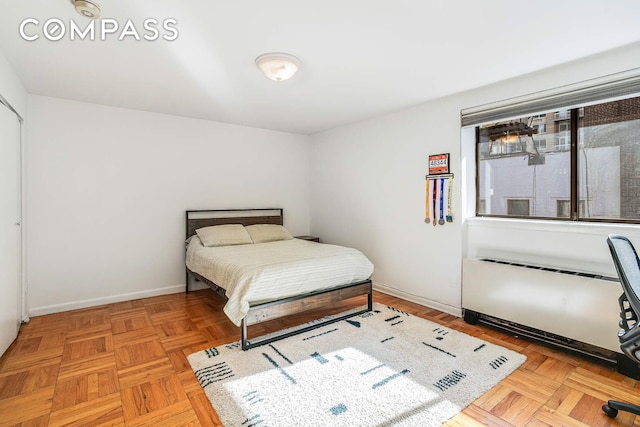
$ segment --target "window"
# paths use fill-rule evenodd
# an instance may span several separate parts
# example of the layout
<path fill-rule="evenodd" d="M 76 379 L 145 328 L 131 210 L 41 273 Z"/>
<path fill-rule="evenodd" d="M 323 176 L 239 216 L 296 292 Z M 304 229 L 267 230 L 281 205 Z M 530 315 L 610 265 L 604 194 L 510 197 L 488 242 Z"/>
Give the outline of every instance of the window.
<path fill-rule="evenodd" d="M 535 140 L 535 144 L 539 151 L 546 151 L 547 147 L 547 144 L 546 139 L 542 139 L 538 140 Z"/>
<path fill-rule="evenodd" d="M 511 199 L 507 199 L 507 214 L 515 216 L 529 216 L 530 212 L 530 204 L 529 200 Z"/>
<path fill-rule="evenodd" d="M 542 123 L 540 124 L 534 125 L 534 127 L 537 131 L 537 134 L 540 135 L 546 133 L 546 123 Z"/>
<path fill-rule="evenodd" d="M 640 220 L 640 97 L 638 97 L 584 107 L 584 116 L 580 118 L 577 132 L 580 143 L 577 154 L 578 174 L 578 192 L 580 199 L 586 200 L 583 217 L 593 219 Z"/>
<path fill-rule="evenodd" d="M 543 114 L 532 114 L 513 119 L 481 125 L 476 128 L 477 150 L 477 215 L 530 217 L 550 219 L 640 222 L 640 96 L 582 106 L 571 109 L 559 109 Z M 577 144 L 572 146 L 574 137 Z"/>
<path fill-rule="evenodd" d="M 557 214 L 558 218 L 571 218 L 571 207 L 570 200 L 557 200 Z M 583 216 L 585 211 L 585 201 L 580 199 L 579 209 L 580 215 Z"/>
<path fill-rule="evenodd" d="M 560 218 L 570 218 L 571 214 L 571 207 L 570 200 L 558 200 L 557 203 L 557 217 Z"/>
<path fill-rule="evenodd" d="M 545 137 L 550 139 L 551 150 L 540 150 L 542 142 L 536 143 L 536 129 L 529 125 L 532 117 L 526 116 L 515 120 L 495 123 L 478 127 L 476 133 L 479 139 L 477 147 L 478 155 L 477 196 L 481 199 L 487 199 L 485 210 L 477 210 L 477 215 L 517 216 L 557 218 L 556 199 L 571 199 L 571 159 L 569 151 L 558 150 L 559 138 L 557 133 L 548 133 Z M 519 151 L 507 155 L 501 146 L 518 144 Z M 548 114 L 551 124 L 555 114 Z M 544 139 L 544 148 L 549 148 Z"/>
<path fill-rule="evenodd" d="M 570 149 L 570 137 L 566 136 L 556 136 L 556 140 L 555 149 L 559 151 L 565 151 Z"/>

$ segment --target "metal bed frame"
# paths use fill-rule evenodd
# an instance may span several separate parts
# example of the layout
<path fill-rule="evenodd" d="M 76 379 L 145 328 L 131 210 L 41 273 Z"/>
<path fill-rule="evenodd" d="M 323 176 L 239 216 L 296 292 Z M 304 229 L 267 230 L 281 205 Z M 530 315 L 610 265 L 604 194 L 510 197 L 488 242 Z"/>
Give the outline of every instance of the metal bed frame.
<path fill-rule="evenodd" d="M 245 350 L 263 345 L 352 317 L 372 310 L 372 284 L 371 279 L 366 280 L 269 302 L 251 305 L 248 313 L 242 321 L 241 328 L 241 349 Z M 246 329 L 250 326 L 313 309 L 330 306 L 334 303 L 364 295 L 368 296 L 366 309 L 351 311 L 346 314 L 327 317 L 310 325 L 285 330 L 280 334 L 272 334 L 262 339 L 248 340 Z M 193 236 L 198 228 L 215 225 L 232 224 L 252 225 L 257 224 L 272 224 L 283 225 L 283 209 L 279 208 L 269 209 L 259 209 L 192 210 L 186 210 L 186 238 Z M 191 271 L 185 267 L 186 273 L 185 293 L 189 292 L 190 276 L 206 284 L 222 297 L 226 298 L 224 289 L 203 276 Z"/>

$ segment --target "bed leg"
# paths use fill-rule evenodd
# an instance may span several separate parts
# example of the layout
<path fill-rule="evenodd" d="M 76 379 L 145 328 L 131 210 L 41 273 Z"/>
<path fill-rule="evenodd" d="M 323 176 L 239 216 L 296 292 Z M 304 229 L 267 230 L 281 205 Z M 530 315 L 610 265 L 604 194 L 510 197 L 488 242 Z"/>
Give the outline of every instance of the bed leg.
<path fill-rule="evenodd" d="M 241 340 L 242 350 L 246 351 L 249 347 L 248 348 L 247 335 L 247 327 L 246 323 L 244 319 L 242 319 L 241 326 Z"/>
<path fill-rule="evenodd" d="M 372 289 L 372 285 L 370 282 L 370 286 L 368 296 L 368 311 L 372 311 L 373 307 L 373 300 Z"/>
<path fill-rule="evenodd" d="M 185 293 L 189 293 L 189 273 L 187 269 L 186 272 L 186 276 L 185 274 L 186 279 L 185 284 Z"/>

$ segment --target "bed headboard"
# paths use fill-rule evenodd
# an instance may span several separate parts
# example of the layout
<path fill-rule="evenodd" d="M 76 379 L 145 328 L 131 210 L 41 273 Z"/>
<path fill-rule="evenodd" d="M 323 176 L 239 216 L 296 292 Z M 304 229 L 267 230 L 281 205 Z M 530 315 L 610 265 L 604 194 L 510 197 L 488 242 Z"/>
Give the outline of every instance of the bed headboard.
<path fill-rule="evenodd" d="M 283 225 L 283 209 L 279 208 L 263 208 L 259 209 L 238 209 L 216 210 L 186 210 L 186 239 L 195 234 L 196 229 L 209 226 L 228 224 L 240 224 L 244 225 L 263 224 L 272 224 Z"/>

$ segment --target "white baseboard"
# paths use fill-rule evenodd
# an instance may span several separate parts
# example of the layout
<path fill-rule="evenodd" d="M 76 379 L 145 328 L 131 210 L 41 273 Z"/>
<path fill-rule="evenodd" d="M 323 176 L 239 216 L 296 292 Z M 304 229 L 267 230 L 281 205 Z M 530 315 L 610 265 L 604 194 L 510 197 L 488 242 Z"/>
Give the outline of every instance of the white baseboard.
<path fill-rule="evenodd" d="M 459 307 L 455 307 L 425 298 L 401 291 L 383 284 L 373 282 L 373 289 L 380 292 L 406 300 L 420 305 L 447 313 L 457 317 L 462 317 L 462 309 Z"/>
<path fill-rule="evenodd" d="M 184 285 L 176 285 L 168 287 L 144 291 L 122 294 L 99 298 L 71 302 L 60 304 L 30 308 L 29 315 L 31 317 L 97 306 L 107 304 L 183 292 L 185 289 Z M 454 307 L 401 291 L 383 284 L 374 282 L 373 285 L 374 290 L 406 300 L 426 307 L 435 309 L 458 317 L 462 317 L 462 308 Z M 204 284 L 195 282 L 191 282 L 190 287 L 191 291 L 210 288 Z"/>
<path fill-rule="evenodd" d="M 60 304 L 37 307 L 29 309 L 29 316 L 31 317 L 79 309 L 114 303 L 170 294 L 184 292 L 186 286 L 183 284 L 163 288 L 149 290 L 110 296 L 85 300 L 71 302 Z M 193 284 L 191 290 L 196 290 Z"/>

